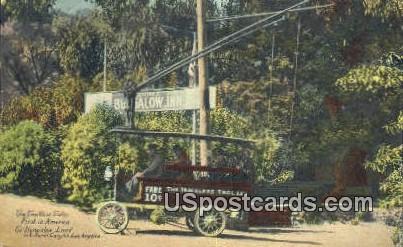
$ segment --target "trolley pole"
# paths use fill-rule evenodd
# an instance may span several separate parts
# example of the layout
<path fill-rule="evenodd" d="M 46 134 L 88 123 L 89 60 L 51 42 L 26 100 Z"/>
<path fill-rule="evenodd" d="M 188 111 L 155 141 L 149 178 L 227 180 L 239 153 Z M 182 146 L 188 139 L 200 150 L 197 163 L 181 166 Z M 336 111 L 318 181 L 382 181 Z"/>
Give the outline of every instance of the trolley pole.
<path fill-rule="evenodd" d="M 209 106 L 209 100 L 208 81 L 207 76 L 206 57 L 203 56 L 198 59 L 198 76 L 200 95 L 200 120 L 199 133 L 202 135 L 208 135 Z M 198 48 L 198 52 L 200 52 L 204 49 L 205 45 L 206 38 L 205 25 L 205 0 L 197 0 L 196 12 L 197 16 L 197 32 Z M 208 166 L 208 143 L 204 140 L 200 140 L 200 160 L 201 166 Z"/>

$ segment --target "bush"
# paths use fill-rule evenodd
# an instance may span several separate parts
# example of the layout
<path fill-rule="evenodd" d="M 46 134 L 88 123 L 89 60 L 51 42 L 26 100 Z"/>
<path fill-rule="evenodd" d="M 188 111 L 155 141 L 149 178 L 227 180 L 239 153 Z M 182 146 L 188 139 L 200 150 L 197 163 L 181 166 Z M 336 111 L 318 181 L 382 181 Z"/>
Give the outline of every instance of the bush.
<path fill-rule="evenodd" d="M 58 183 L 58 175 L 60 167 L 56 138 L 51 134 L 46 132 L 42 126 L 32 121 L 24 121 L 6 130 L 0 134 L 0 160 L 2 161 L 0 165 L 0 191 L 10 191 L 20 193 L 43 193 L 52 190 Z"/>
<path fill-rule="evenodd" d="M 150 216 L 150 218 L 151 222 L 158 225 L 165 224 L 167 221 L 167 217 L 163 207 L 158 207 L 157 209 L 153 210 Z"/>
<path fill-rule="evenodd" d="M 366 167 L 380 173 L 385 177 L 380 184 L 380 188 L 382 193 L 383 193 L 383 197 L 380 201 L 380 205 L 385 208 L 394 207 L 399 207 L 403 206 L 403 168 L 401 164 L 401 158 L 403 155 L 403 144 L 395 147 L 388 145 L 381 145 L 376 154 L 374 159 L 366 162 Z"/>
<path fill-rule="evenodd" d="M 122 123 L 123 121 L 119 113 L 114 110 L 110 107 L 105 105 L 97 105 L 95 109 L 88 114 L 81 116 L 77 122 L 69 130 L 62 146 L 61 157 L 64 164 L 64 173 L 62 179 L 63 187 L 67 189 L 69 193 L 68 200 L 76 203 L 81 206 L 89 206 L 93 203 L 102 199 L 105 194 L 105 183 L 103 177 L 106 166 L 114 164 L 117 145 L 112 135 L 109 131 L 111 128 Z"/>
<path fill-rule="evenodd" d="M 236 113 L 232 112 L 226 108 L 217 108 L 210 112 L 211 129 L 211 133 L 219 135 L 222 135 L 230 137 L 245 137 L 250 129 L 251 127 L 245 118 Z"/>
<path fill-rule="evenodd" d="M 133 147 L 128 143 L 122 143 L 118 148 L 118 162 L 117 164 L 119 168 L 119 170 L 125 174 L 134 174 L 138 171 L 139 159 L 140 158 L 139 151 L 137 148 Z"/>
<path fill-rule="evenodd" d="M 157 112 L 137 113 L 135 117 L 136 127 L 140 129 L 156 131 L 176 132 L 191 133 L 191 120 L 190 115 L 184 112 L 178 111 L 170 111 L 168 112 Z M 172 152 L 172 147 L 175 143 L 182 143 L 182 146 L 186 146 L 185 149 L 189 148 L 188 144 L 184 143 L 184 140 L 174 139 L 169 140 L 165 138 L 135 138 L 135 142 L 133 138 L 131 140 L 127 140 L 131 145 L 137 149 L 139 155 L 137 161 L 140 170 L 147 167 L 143 167 L 149 162 L 149 158 L 145 151 L 145 147 L 150 143 L 156 144 L 159 148 L 162 155 L 164 159 L 169 159 L 169 156 Z"/>
<path fill-rule="evenodd" d="M 83 108 L 83 98 L 82 96 L 85 90 L 84 82 L 77 77 L 64 76 L 59 78 L 57 82 L 50 87 L 41 87 L 37 88 L 29 95 L 16 98 L 9 102 L 5 107 L 2 113 L 2 122 L 7 125 L 15 124 L 23 120 L 33 120 L 49 128 L 53 128 L 76 121 Z"/>
<path fill-rule="evenodd" d="M 392 242 L 393 242 L 395 246 L 402 246 L 403 244 L 403 227 L 396 227 L 393 229 L 392 236 Z"/>

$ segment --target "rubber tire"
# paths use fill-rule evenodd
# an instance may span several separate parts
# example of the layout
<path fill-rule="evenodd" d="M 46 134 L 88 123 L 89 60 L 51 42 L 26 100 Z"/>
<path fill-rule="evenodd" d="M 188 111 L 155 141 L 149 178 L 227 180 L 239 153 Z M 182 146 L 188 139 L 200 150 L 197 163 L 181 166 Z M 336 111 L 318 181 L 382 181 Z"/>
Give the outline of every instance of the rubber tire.
<path fill-rule="evenodd" d="M 213 209 L 208 212 L 205 212 L 204 214 L 213 212 L 219 216 L 221 217 L 222 221 L 220 227 L 215 230 L 215 231 L 210 233 L 203 230 L 200 224 L 200 221 L 201 223 L 203 217 L 205 217 L 206 216 L 200 217 L 199 209 L 195 214 L 194 217 L 194 228 L 195 232 L 203 236 L 210 237 L 218 237 L 224 230 L 226 226 L 227 218 L 227 217 L 224 212 L 220 212 L 215 210 L 216 209 Z"/>
<path fill-rule="evenodd" d="M 96 221 L 100 229 L 104 232 L 110 234 L 116 234 L 125 230 L 127 227 L 129 221 L 128 212 L 125 206 L 122 205 L 115 201 L 110 201 L 102 204 L 98 207 L 96 214 Z M 112 228 L 102 225 L 99 219 L 100 215 L 100 214 L 106 207 L 110 207 L 111 206 L 117 207 L 121 209 L 123 214 L 123 221 L 120 225 L 120 226 L 116 228 Z"/>

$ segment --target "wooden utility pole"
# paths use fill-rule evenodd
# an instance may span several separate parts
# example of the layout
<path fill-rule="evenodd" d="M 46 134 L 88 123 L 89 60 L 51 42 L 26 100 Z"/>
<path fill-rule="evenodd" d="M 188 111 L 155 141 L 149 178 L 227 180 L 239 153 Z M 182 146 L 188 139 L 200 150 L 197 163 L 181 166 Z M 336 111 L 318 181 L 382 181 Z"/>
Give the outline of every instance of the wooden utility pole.
<path fill-rule="evenodd" d="M 105 37 L 104 44 L 104 59 L 103 66 L 104 64 L 103 78 L 104 76 L 103 81 L 103 92 L 106 92 L 106 88 L 107 74 L 107 42 Z"/>
<path fill-rule="evenodd" d="M 200 95 L 200 121 L 199 132 L 202 136 L 208 134 L 209 107 L 209 100 L 208 81 L 207 76 L 206 57 L 202 57 L 198 59 L 198 76 Z M 199 52 L 203 50 L 205 46 L 206 39 L 205 24 L 205 0 L 197 0 L 196 12 L 197 16 L 197 34 L 198 50 Z M 200 160 L 201 166 L 208 166 L 208 143 L 204 140 L 200 140 Z"/>

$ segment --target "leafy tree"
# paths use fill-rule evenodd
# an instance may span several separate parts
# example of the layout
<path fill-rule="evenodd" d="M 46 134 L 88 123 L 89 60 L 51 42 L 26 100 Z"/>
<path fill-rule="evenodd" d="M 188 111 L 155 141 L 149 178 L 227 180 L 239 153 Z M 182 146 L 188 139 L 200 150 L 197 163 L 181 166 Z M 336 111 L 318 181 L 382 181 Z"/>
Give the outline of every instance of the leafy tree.
<path fill-rule="evenodd" d="M 56 139 L 53 135 L 49 133 L 40 125 L 32 121 L 23 121 L 5 130 L 0 133 L 0 157 L 2 161 L 0 167 L 0 191 L 8 191 L 20 193 L 35 193 L 43 195 L 48 192 L 52 191 L 59 183 L 58 176 L 60 169 L 60 162 Z"/>
<path fill-rule="evenodd" d="M 85 86 L 83 82 L 80 78 L 67 76 L 62 76 L 50 87 L 42 87 L 36 88 L 29 96 L 21 96 L 13 99 L 6 105 L 2 111 L 2 123 L 6 125 L 15 124 L 22 120 L 33 120 L 47 127 L 54 128 L 75 121 L 81 113 L 83 106 L 83 94 L 85 90 Z"/>
<path fill-rule="evenodd" d="M 399 207 L 403 205 L 403 178 L 402 180 L 403 172 L 402 167 L 403 145 L 394 147 L 388 145 L 384 146 L 381 146 L 375 156 L 374 160 L 370 161 L 365 165 L 369 168 L 387 177 L 381 182 L 381 190 L 385 196 L 381 201 L 381 206 L 386 207 Z"/>
<path fill-rule="evenodd" d="M 21 94 L 29 94 L 36 86 L 48 84 L 54 79 L 58 72 L 58 68 L 54 54 L 54 41 L 55 37 L 49 24 L 37 23 L 29 23 L 7 22 L 4 26 L 5 31 L 1 33 L 1 38 L 2 48 L 0 51 L 0 67 L 2 70 L 1 78 L 3 82 L 13 85 Z"/>
<path fill-rule="evenodd" d="M 55 0 L 15 0 L 11 1 L 7 0 L 2 0 L 0 6 L 0 22 L 2 31 L 0 35 L 0 41 L 2 45 L 2 49 L 0 49 L 0 68 L 2 72 L 0 76 L 1 81 L 6 85 L 12 85 L 21 94 L 29 94 L 36 86 L 48 83 L 57 74 L 58 70 L 54 55 L 54 34 L 50 26 L 53 16 L 52 7 L 55 3 Z"/>
<path fill-rule="evenodd" d="M 136 113 L 135 120 L 136 128 L 147 130 L 158 131 L 191 133 L 191 119 L 189 114 L 185 112 L 179 111 L 171 111 L 167 112 L 158 112 Z M 147 139 L 140 138 L 130 141 L 132 145 L 139 150 L 140 153 L 139 162 L 137 162 L 142 164 L 141 168 L 145 168 L 144 165 L 148 162 L 148 158 L 146 154 L 145 149 L 148 143 L 152 143 L 156 144 L 160 147 L 161 153 L 165 158 L 169 158 L 169 156 L 172 156 L 172 148 L 175 143 L 164 138 L 152 139 Z M 189 148 L 189 143 L 184 143 L 183 140 L 177 140 L 178 142 L 183 144 L 187 148 Z"/>
<path fill-rule="evenodd" d="M 65 139 L 63 141 L 61 156 L 64 166 L 64 171 L 62 179 L 63 187 L 67 189 L 69 193 L 68 200 L 83 206 L 88 206 L 101 199 L 104 195 L 106 185 L 103 179 L 103 174 L 106 166 L 110 166 L 115 163 L 117 144 L 112 137 L 109 130 L 116 125 L 122 124 L 122 120 L 120 115 L 110 107 L 103 105 L 97 105 L 93 111 L 80 117 L 78 121 L 69 129 Z"/>
<path fill-rule="evenodd" d="M 401 36 L 397 30 L 399 25 L 394 21 L 385 22 L 380 18 L 365 14 L 365 6 L 359 1 L 334 1 L 336 5 L 331 8 L 319 11 L 309 16 L 302 12 L 298 14 L 301 21 L 299 64 L 295 96 L 291 99 L 295 102 L 293 125 L 285 124 L 292 127 L 291 146 L 283 145 L 292 152 L 290 160 L 295 160 L 294 167 L 302 167 L 302 172 L 296 172 L 296 179 L 314 179 L 314 174 L 310 171 L 318 167 L 331 166 L 339 163 L 343 163 L 351 148 L 359 147 L 367 151 L 371 150 L 372 143 L 378 141 L 385 133 L 377 130 L 384 125 L 384 119 L 392 119 L 396 113 L 396 109 L 392 110 L 393 114 L 388 115 L 388 111 L 396 106 L 398 97 L 393 88 L 374 94 L 363 91 L 359 94 L 347 94 L 339 92 L 341 85 L 334 82 L 348 73 L 354 73 L 360 71 L 362 77 L 355 77 L 347 87 L 364 86 L 365 84 L 354 83 L 358 81 L 376 85 L 371 77 L 379 76 L 380 83 L 391 74 L 385 74 L 382 68 L 385 64 L 373 63 L 389 50 L 399 50 L 399 40 Z M 276 53 L 280 53 L 290 60 L 295 56 L 289 54 L 296 46 L 283 38 L 295 37 L 298 20 L 290 19 L 281 24 L 283 33 L 289 33 L 288 37 L 276 31 Z M 286 82 L 284 78 L 292 79 L 293 62 L 290 67 L 279 71 L 278 64 L 274 64 L 273 76 L 283 83 L 283 88 L 288 86 L 290 92 L 293 86 Z M 272 105 L 284 110 L 290 110 L 289 104 L 284 101 L 280 103 L 272 101 Z M 289 117 L 283 112 L 277 112 L 278 116 L 282 116 L 289 124 Z M 278 95 L 278 91 L 274 91 L 274 99 Z M 379 39 L 380 35 L 387 38 Z M 287 128 L 281 127 L 279 129 L 287 130 Z M 386 92 L 389 97 L 384 97 Z M 291 22 L 295 22 L 292 28 Z M 388 68 L 387 70 L 397 70 Z M 378 107 L 378 103 L 383 105 Z"/>
<path fill-rule="evenodd" d="M 355 104 L 362 109 L 355 109 L 355 112 L 360 111 L 361 115 L 368 119 L 372 137 L 370 144 L 375 147 L 372 151 L 373 160 L 367 161 L 366 166 L 371 169 L 385 176 L 381 184 L 381 190 L 385 193 L 385 198 L 381 201 L 383 206 L 402 206 L 403 202 L 402 193 L 403 189 L 402 168 L 402 160 L 403 148 L 401 144 L 401 132 L 403 129 L 403 114 L 400 108 L 402 92 L 403 72 L 399 67 L 400 63 L 386 63 L 386 66 L 382 64 L 377 66 L 367 67 L 361 67 L 352 70 L 343 77 L 338 80 L 337 84 L 343 92 L 354 95 Z M 362 103 L 366 104 L 366 108 L 360 107 Z M 376 131 L 381 133 L 376 136 Z M 402 60 L 399 56 L 397 60 Z M 390 61 L 390 58 L 384 61 Z M 385 120 L 389 122 L 385 124 Z"/>
<path fill-rule="evenodd" d="M 39 22 L 47 21 L 51 18 L 52 12 L 52 8 L 56 1 L 57 0 L 27 0 L 29 1 L 23 0 L 2 0 L 0 6 L 0 7 L 4 12 L 1 17 L 5 19 L 1 21 L 1 23 L 8 19 L 17 20 L 23 22 L 32 22 L 41 21 Z"/>
<path fill-rule="evenodd" d="M 211 121 L 210 119 L 211 125 L 211 133 L 218 135 L 221 135 L 231 137 L 246 137 L 248 133 L 248 121 L 244 118 L 237 114 L 232 112 L 226 108 L 217 107 L 213 110 L 210 115 Z"/>
<path fill-rule="evenodd" d="M 130 143 L 126 142 L 119 145 L 118 150 L 118 161 L 117 165 L 120 171 L 126 174 L 135 174 L 139 169 L 140 163 L 139 165 L 140 157 L 139 150 L 134 147 L 131 146 Z"/>
<path fill-rule="evenodd" d="M 193 42 L 193 33 L 195 30 L 195 2 L 182 0 L 176 1 L 156 0 L 158 1 L 139 1 L 121 0 L 117 1 L 101 0 L 93 0 L 102 10 L 102 17 L 111 27 L 114 34 L 108 37 L 108 69 L 114 72 L 119 80 L 144 66 L 147 73 L 151 74 L 171 64 L 181 58 L 191 54 Z M 185 69 L 180 69 L 176 72 L 178 75 L 178 85 L 184 84 L 187 79 Z M 208 1 L 208 13 L 215 9 L 215 1 Z M 160 85 L 166 85 L 168 78 L 164 78 L 160 81 Z"/>
<path fill-rule="evenodd" d="M 144 129 L 158 131 L 169 131 L 174 132 L 179 130 L 186 133 L 191 131 L 191 124 L 190 120 L 189 115 L 183 112 L 179 111 L 170 111 L 168 112 L 159 112 L 141 113 L 137 114 L 136 121 L 136 126 L 140 129 Z"/>
<path fill-rule="evenodd" d="M 107 72 L 106 77 L 106 90 L 109 91 L 118 91 L 123 89 L 123 84 L 124 84 L 123 80 L 119 80 L 115 75 L 115 74 L 111 72 Z M 103 91 L 103 85 L 105 80 L 103 71 L 93 77 L 89 90 L 89 91 L 94 92 L 99 92 Z"/>
<path fill-rule="evenodd" d="M 384 193 L 384 197 L 381 201 L 381 205 L 385 207 L 399 207 L 403 205 L 403 165 L 402 161 L 403 153 L 403 146 L 402 144 L 395 146 L 388 144 L 380 144 L 379 148 L 374 156 L 373 160 L 367 160 L 366 167 L 375 171 L 386 177 L 381 183 L 380 189 Z M 387 133 L 395 136 L 399 136 L 403 130 L 403 113 L 401 110 L 397 119 L 384 127 Z"/>
<path fill-rule="evenodd" d="M 395 17 L 400 18 L 403 14 L 403 7 L 402 3 L 398 0 L 363 0 L 363 3 L 366 9 L 366 13 L 371 15 L 385 17 L 383 18 L 388 18 Z"/>
<path fill-rule="evenodd" d="M 368 92 L 372 94 L 378 91 L 381 87 L 385 90 L 395 89 L 400 87 L 401 83 L 403 80 L 403 75 L 402 71 L 396 68 L 379 65 L 380 66 L 363 66 L 349 71 L 345 76 L 341 78 L 337 81 L 337 85 L 344 91 L 361 92 Z"/>
<path fill-rule="evenodd" d="M 60 65 L 64 72 L 75 75 L 77 74 L 81 77 L 87 79 L 92 79 L 96 74 L 100 73 L 103 67 L 104 47 L 105 38 L 109 32 L 109 25 L 102 20 L 96 11 L 87 16 L 60 16 L 54 20 L 53 25 L 56 31 L 57 39 L 56 45 L 57 49 L 57 55 Z"/>
<path fill-rule="evenodd" d="M 104 18 L 108 20 L 111 24 L 116 25 L 117 25 L 119 20 L 119 16 L 123 13 L 127 12 L 128 8 L 130 8 L 136 2 L 147 2 L 145 1 L 144 1 L 122 0 L 88 0 L 86 1 L 94 3 L 99 6 L 100 6 L 104 15 Z"/>

